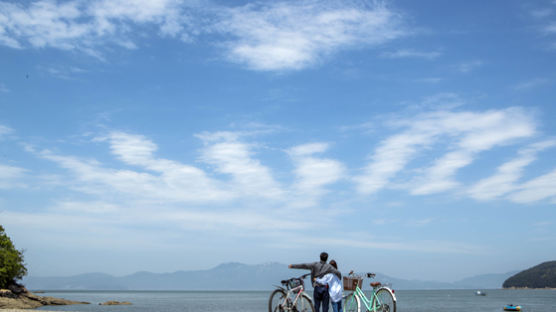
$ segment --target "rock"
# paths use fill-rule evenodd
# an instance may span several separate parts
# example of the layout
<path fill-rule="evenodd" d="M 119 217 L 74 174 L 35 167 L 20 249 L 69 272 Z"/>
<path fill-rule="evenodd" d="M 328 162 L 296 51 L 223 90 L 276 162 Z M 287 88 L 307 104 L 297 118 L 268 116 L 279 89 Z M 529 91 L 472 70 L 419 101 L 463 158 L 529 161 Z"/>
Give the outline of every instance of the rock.
<path fill-rule="evenodd" d="M 129 305 L 133 304 L 131 302 L 123 301 L 122 302 L 118 301 L 111 300 L 103 303 L 99 303 L 99 305 Z"/>
<path fill-rule="evenodd" d="M 0 309 L 32 309 L 43 306 L 48 305 L 58 305 L 81 304 L 90 304 L 87 302 L 81 302 L 51 297 L 44 297 L 36 295 L 28 291 L 24 287 L 20 286 L 14 288 L 18 293 L 13 292 L 11 289 L 0 289 Z"/>
<path fill-rule="evenodd" d="M 19 295 L 23 293 L 28 292 L 26 288 L 24 286 L 17 284 L 12 284 L 8 286 L 8 289 L 13 293 L 17 295 Z"/>

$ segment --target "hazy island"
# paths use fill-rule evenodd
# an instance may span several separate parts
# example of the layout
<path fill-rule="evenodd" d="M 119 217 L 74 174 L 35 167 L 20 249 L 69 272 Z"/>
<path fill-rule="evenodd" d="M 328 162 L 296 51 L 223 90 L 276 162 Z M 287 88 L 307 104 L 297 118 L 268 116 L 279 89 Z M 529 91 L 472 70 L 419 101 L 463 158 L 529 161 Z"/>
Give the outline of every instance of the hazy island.
<path fill-rule="evenodd" d="M 506 280 L 503 284 L 503 288 L 556 288 L 556 261 L 548 261 L 550 262 L 545 262 L 518 273 L 512 276 Z"/>

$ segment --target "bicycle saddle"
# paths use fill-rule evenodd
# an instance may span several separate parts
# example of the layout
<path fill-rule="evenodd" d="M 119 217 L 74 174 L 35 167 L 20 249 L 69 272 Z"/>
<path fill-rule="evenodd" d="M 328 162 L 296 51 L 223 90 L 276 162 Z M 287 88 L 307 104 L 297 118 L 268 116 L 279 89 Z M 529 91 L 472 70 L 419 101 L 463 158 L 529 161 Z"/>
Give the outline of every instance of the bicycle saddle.
<path fill-rule="evenodd" d="M 381 286 L 381 283 L 379 282 L 372 282 L 371 281 L 370 286 L 374 288 L 377 287 Z"/>

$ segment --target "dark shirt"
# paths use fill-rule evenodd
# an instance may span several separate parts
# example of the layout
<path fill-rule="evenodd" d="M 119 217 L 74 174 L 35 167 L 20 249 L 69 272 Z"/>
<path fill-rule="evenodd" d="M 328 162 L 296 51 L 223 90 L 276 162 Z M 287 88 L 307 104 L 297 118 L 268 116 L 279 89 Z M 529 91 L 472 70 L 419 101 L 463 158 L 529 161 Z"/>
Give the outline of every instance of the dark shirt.
<path fill-rule="evenodd" d="M 311 270 L 311 282 L 314 288 L 316 285 L 314 278 L 319 278 L 329 273 L 333 273 L 341 279 L 341 273 L 330 264 L 323 261 L 318 262 L 299 264 L 292 264 L 291 267 L 295 269 L 306 269 Z"/>

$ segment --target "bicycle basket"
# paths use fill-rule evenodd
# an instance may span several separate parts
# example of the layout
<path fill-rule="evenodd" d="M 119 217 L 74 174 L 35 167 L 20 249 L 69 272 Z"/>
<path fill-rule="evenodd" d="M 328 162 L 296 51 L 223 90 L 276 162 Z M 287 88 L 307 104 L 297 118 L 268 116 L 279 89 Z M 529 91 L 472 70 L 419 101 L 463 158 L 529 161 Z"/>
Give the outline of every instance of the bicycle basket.
<path fill-rule="evenodd" d="M 352 291 L 356 290 L 357 287 L 361 288 L 362 284 L 363 278 L 356 276 L 347 276 L 349 277 L 344 276 L 343 279 L 344 290 Z"/>
<path fill-rule="evenodd" d="M 290 288 L 291 289 L 295 288 L 303 284 L 303 281 L 300 279 L 294 278 L 296 279 L 291 279 L 288 281 L 288 285 Z"/>

